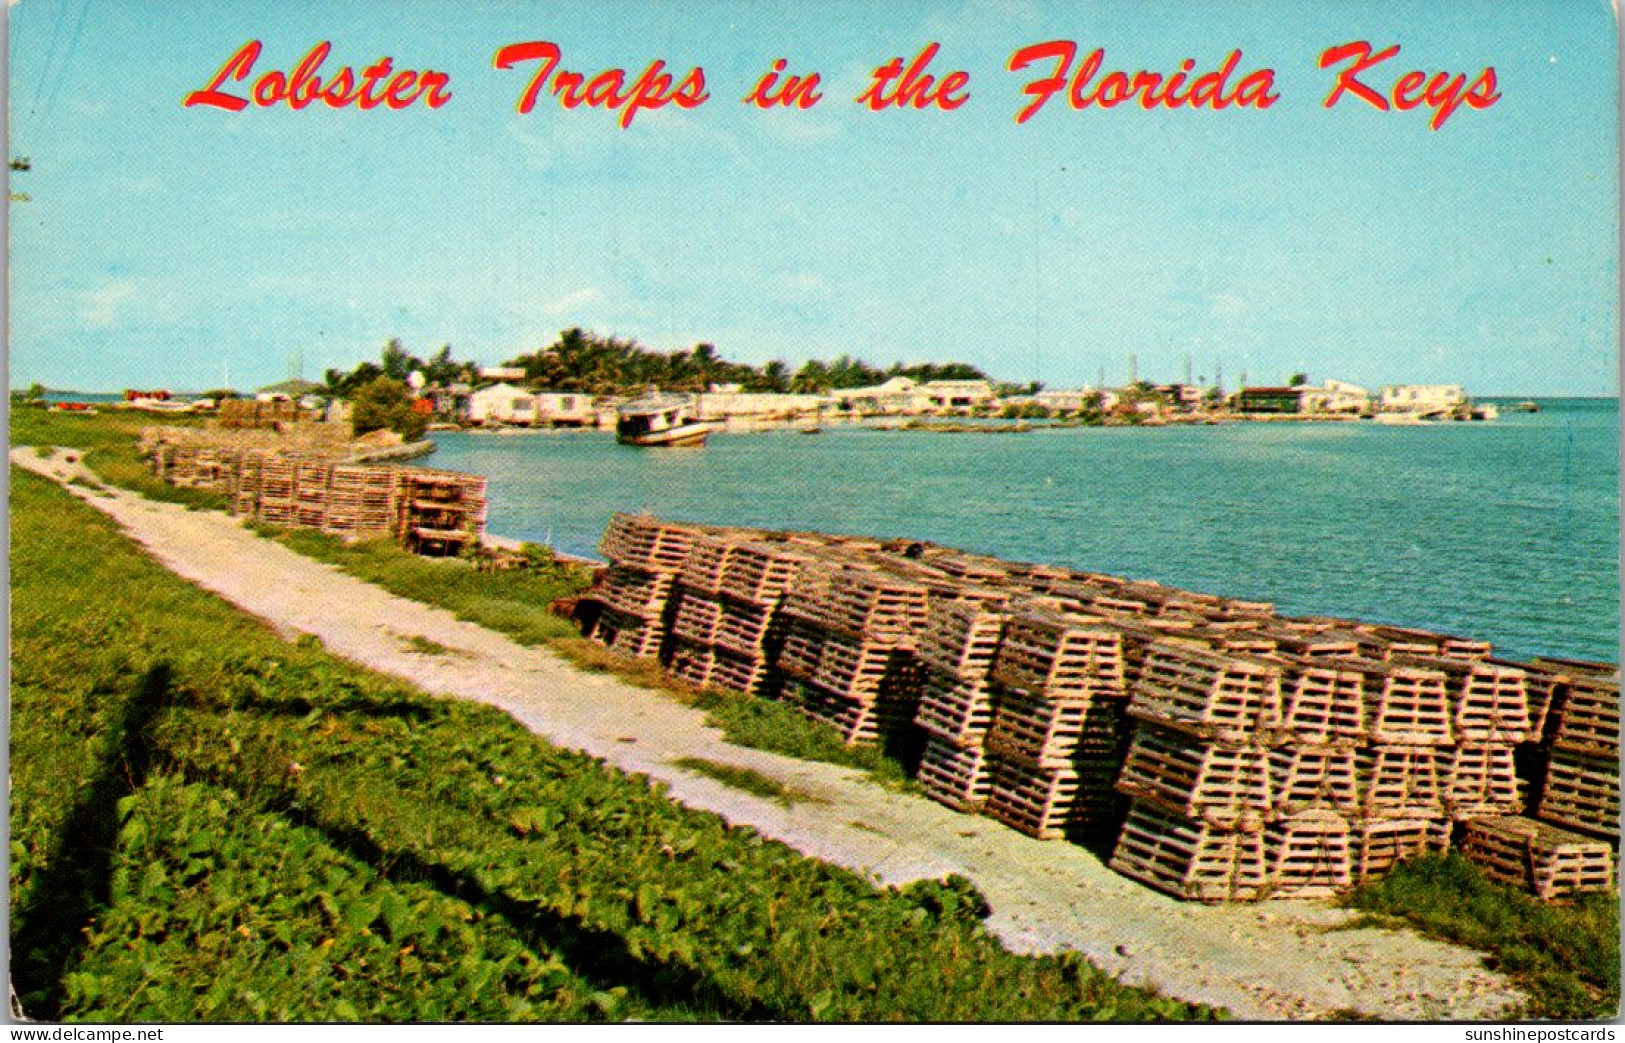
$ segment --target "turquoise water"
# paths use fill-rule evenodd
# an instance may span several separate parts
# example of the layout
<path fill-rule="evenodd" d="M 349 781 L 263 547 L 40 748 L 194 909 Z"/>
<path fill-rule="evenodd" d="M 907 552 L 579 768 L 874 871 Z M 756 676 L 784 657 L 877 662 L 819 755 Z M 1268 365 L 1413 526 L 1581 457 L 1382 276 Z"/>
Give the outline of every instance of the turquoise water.
<path fill-rule="evenodd" d="M 434 436 L 441 449 L 425 463 L 490 476 L 489 531 L 590 555 L 612 511 L 645 509 L 673 519 L 923 539 L 1014 559 L 1060 564 L 1274 603 L 1282 612 L 1336 615 L 1433 628 L 1490 640 L 1510 657 L 1550 654 L 1617 660 L 1619 641 L 1619 432 L 1617 400 L 1552 400 L 1540 414 L 1508 414 L 1496 423 L 1401 427 L 1370 424 L 1239 424 L 1200 428 L 1042 430 L 1024 434 L 930 434 L 828 429 L 817 437 L 785 432 L 716 435 L 704 450 L 640 450 L 618 446 L 607 433 Z"/>

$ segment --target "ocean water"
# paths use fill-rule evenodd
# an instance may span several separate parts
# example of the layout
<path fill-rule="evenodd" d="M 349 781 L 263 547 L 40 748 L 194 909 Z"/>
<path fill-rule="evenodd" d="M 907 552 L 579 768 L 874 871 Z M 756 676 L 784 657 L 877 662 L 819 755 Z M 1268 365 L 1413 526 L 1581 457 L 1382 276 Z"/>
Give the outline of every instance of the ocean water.
<path fill-rule="evenodd" d="M 1508 414 L 1495 423 L 1388 426 L 1372 424 L 1238 424 L 1208 427 L 1037 430 L 1023 434 L 956 434 L 827 429 L 817 436 L 786 432 L 717 435 L 701 450 L 642 450 L 616 445 L 609 433 L 439 434 L 427 465 L 481 473 L 490 477 L 489 531 L 588 555 L 615 510 L 646 510 L 671 519 L 929 540 L 1010 559 L 1058 564 L 1272 603 L 1283 613 L 1335 615 L 1437 629 L 1492 641 L 1507 656 L 1561 655 L 1617 661 L 1619 644 L 1619 421 L 1617 400 L 1547 400 L 1540 414 Z"/>

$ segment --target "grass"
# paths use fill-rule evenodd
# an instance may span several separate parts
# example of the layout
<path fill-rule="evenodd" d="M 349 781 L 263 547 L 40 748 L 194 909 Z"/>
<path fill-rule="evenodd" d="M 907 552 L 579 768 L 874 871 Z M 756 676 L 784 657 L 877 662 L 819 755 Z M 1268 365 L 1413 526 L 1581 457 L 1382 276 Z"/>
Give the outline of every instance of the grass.
<path fill-rule="evenodd" d="M 672 762 L 678 766 L 713 779 L 735 789 L 770 799 L 786 807 L 799 803 L 828 803 L 822 799 L 782 784 L 755 770 L 701 758 L 685 757 Z"/>
<path fill-rule="evenodd" d="M 586 569 L 557 562 L 532 569 L 489 570 L 463 559 L 427 558 L 409 553 L 390 540 L 347 542 L 338 537 L 308 529 L 281 527 L 255 523 L 254 531 L 299 553 L 336 566 L 350 574 L 377 585 L 398 596 L 447 609 L 459 618 L 500 632 L 525 645 L 545 645 L 577 634 L 572 624 L 549 610 L 552 601 L 581 592 L 591 579 Z"/>
<path fill-rule="evenodd" d="M 142 428 L 156 424 L 171 426 L 197 426 L 202 420 L 180 417 L 155 418 L 146 414 L 108 410 L 92 415 L 51 412 L 41 407 L 13 406 L 10 418 L 11 445 L 30 445 L 41 448 L 63 447 L 81 450 L 85 465 L 106 483 L 135 492 L 158 501 L 182 504 L 192 509 L 226 509 L 229 505 L 226 495 L 206 490 L 175 487 L 153 475 L 136 447 Z"/>
<path fill-rule="evenodd" d="M 454 655 L 461 654 L 457 650 L 433 640 L 419 635 L 410 635 L 405 639 L 404 644 L 410 650 L 420 654 L 436 656 Z"/>
<path fill-rule="evenodd" d="M 523 644 L 549 647 L 584 669 L 605 672 L 703 709 L 710 723 L 738 745 L 859 769 L 890 789 L 909 789 L 913 751 L 848 745 L 833 728 L 805 717 L 789 706 L 738 693 L 712 689 L 702 692 L 669 677 L 657 664 L 616 656 L 581 638 L 573 624 L 548 610 L 553 600 L 581 593 L 591 581 L 587 570 L 545 560 L 532 569 L 484 570 L 465 560 L 420 558 L 385 540 L 352 543 L 314 530 L 255 524 L 255 531 L 307 556 L 326 562 L 402 597 L 447 609 L 459 618 L 496 630 Z M 113 413 L 85 416 L 18 409 L 12 415 L 13 444 L 60 445 L 86 449 L 86 461 L 105 481 L 152 498 L 199 508 L 225 508 L 225 497 L 205 491 L 174 488 L 152 476 L 134 449 L 134 440 L 151 419 Z"/>
<path fill-rule="evenodd" d="M 1410 861 L 1345 897 L 1345 904 L 1369 914 L 1354 925 L 1409 925 L 1424 934 L 1490 953 L 1491 965 L 1509 975 L 1531 998 L 1521 1017 L 1535 1019 L 1610 1019 L 1618 1016 L 1620 996 L 1619 902 L 1617 895 L 1587 894 L 1569 906 L 1543 903 L 1523 891 L 1487 880 L 1466 858 L 1454 853 Z"/>
<path fill-rule="evenodd" d="M 316 642 L 292 642 L 155 565 L 106 519 L 41 478 L 12 470 L 13 647 L 11 853 L 13 982 L 29 1017 L 74 1020 L 727 1020 L 732 1021 L 1187 1020 L 1215 1013 L 1121 984 L 1077 956 L 1015 957 L 985 931 L 986 904 L 970 885 L 951 878 L 892 890 L 670 801 L 657 784 L 551 747 L 493 708 L 433 698 L 327 655 Z"/>
<path fill-rule="evenodd" d="M 833 728 L 802 716 L 790 706 L 719 688 L 700 691 L 670 676 L 655 662 L 618 656 L 581 637 L 573 625 L 547 608 L 557 598 L 576 595 L 585 590 L 590 578 L 586 569 L 555 562 L 534 569 L 482 570 L 467 561 L 423 558 L 406 552 L 388 540 L 348 543 L 330 535 L 304 529 L 256 525 L 257 532 L 298 552 L 330 564 L 403 597 L 448 609 L 458 617 L 503 633 L 522 644 L 547 646 L 583 669 L 609 673 L 706 711 L 708 721 L 737 745 L 856 768 L 894 789 L 909 786 L 905 756 L 871 746 L 848 746 Z"/>

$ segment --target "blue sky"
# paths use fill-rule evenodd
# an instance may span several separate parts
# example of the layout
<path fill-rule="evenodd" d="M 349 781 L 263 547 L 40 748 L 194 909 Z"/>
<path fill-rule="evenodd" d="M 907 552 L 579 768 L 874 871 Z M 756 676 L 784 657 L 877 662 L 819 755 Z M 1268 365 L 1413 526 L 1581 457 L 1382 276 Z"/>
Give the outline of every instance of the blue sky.
<path fill-rule="evenodd" d="M 1003 379 L 1065 387 L 1126 381 L 1131 354 L 1143 378 L 1201 377 L 1269 384 L 1295 371 L 1365 383 L 1462 382 L 1475 394 L 1616 394 L 1618 381 L 1617 49 L 1613 10 L 1604 2 L 1430 3 L 833 2 L 292 3 L 23 0 L 10 10 L 10 152 L 33 166 L 11 176 L 10 252 L 10 381 L 74 388 L 253 386 L 372 358 L 391 336 L 422 356 L 450 343 L 457 356 L 492 363 L 544 346 L 569 325 L 626 336 L 663 351 L 710 341 L 727 357 L 753 362 L 853 354 L 878 362 L 963 359 Z M 1186 57 L 1203 73 L 1240 47 L 1239 73 L 1271 67 L 1280 101 L 1268 110 L 1071 110 L 1061 97 L 1018 126 L 1031 71 L 1007 70 L 1013 50 L 1055 38 L 1106 49 L 1105 69 L 1175 71 Z M 290 68 L 321 39 L 334 43 L 323 73 L 378 60 L 450 74 L 452 101 L 437 110 L 191 109 L 180 104 L 250 38 L 265 45 L 253 75 Z M 547 94 L 529 115 L 514 111 L 530 71 L 492 69 L 496 49 L 525 40 L 556 41 L 570 70 L 704 67 L 711 100 L 696 109 L 642 112 L 626 131 L 603 109 L 562 110 Z M 1427 110 L 1381 113 L 1351 98 L 1322 107 L 1336 74 L 1316 66 L 1322 50 L 1356 39 L 1402 51 L 1361 79 L 1382 90 L 1407 71 L 1496 72 L 1502 100 L 1429 130 Z M 968 70 L 970 100 L 955 112 L 867 111 L 853 103 L 877 65 L 941 44 L 933 71 Z M 740 101 L 776 57 L 823 76 L 824 101 L 810 110 L 759 112 Z"/>

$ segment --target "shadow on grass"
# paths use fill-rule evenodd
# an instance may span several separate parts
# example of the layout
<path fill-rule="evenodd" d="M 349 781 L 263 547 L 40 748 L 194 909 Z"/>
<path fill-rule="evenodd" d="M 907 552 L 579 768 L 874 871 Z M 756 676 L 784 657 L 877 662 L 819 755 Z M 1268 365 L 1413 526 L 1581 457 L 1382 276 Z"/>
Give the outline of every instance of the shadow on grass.
<path fill-rule="evenodd" d="M 90 923 L 111 900 L 111 874 L 120 825 L 118 806 L 120 799 L 141 789 L 151 768 L 151 728 L 157 716 L 171 701 L 171 669 L 162 662 L 147 671 L 127 701 L 110 737 L 109 754 L 69 815 L 25 908 L 19 910 L 12 931 L 12 982 L 23 1011 L 30 1019 L 57 1020 L 64 998 L 60 983 L 81 956 Z"/>

